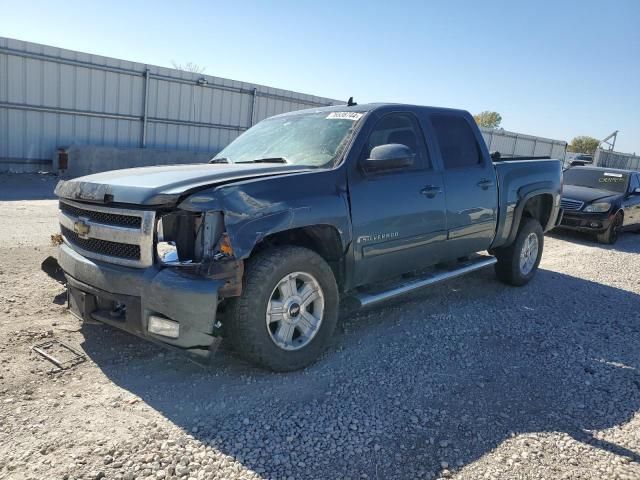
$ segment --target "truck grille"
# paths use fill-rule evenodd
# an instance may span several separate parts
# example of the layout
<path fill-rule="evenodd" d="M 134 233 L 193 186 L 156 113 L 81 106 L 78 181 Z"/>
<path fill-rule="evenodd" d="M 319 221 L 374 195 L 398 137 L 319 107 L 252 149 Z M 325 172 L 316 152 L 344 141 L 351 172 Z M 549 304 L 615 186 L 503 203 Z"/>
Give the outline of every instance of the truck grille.
<path fill-rule="evenodd" d="M 155 219 L 155 211 L 133 210 L 81 203 L 64 199 L 59 202 L 59 216 L 61 233 L 67 245 L 85 257 L 116 264 L 143 268 L 153 264 L 153 239 Z"/>
<path fill-rule="evenodd" d="M 140 228 L 142 222 L 142 218 L 138 216 L 133 216 L 110 213 L 99 211 L 94 211 L 76 207 L 61 201 L 59 205 L 60 210 L 74 217 L 83 217 L 102 224 L 120 226 L 132 228 Z"/>
<path fill-rule="evenodd" d="M 561 207 L 566 211 L 577 211 L 581 209 L 584 204 L 584 202 L 576 200 L 566 198 L 562 198 L 561 201 Z"/>
<path fill-rule="evenodd" d="M 78 246 L 84 250 L 102 255 L 128 259 L 140 260 L 140 246 L 89 238 L 82 238 L 76 233 L 61 225 L 61 234 L 73 245 Z"/>

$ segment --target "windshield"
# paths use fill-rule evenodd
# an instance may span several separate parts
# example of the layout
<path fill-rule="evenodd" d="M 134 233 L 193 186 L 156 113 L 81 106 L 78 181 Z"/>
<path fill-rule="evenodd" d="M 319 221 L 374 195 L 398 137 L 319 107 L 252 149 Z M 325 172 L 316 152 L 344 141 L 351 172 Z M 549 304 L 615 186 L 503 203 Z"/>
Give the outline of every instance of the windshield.
<path fill-rule="evenodd" d="M 356 124 L 363 114 L 355 112 L 324 112 L 297 114 L 266 119 L 249 129 L 215 156 L 213 160 L 224 159 L 231 163 L 269 161 L 315 167 L 331 166 L 347 145 Z"/>
<path fill-rule="evenodd" d="M 605 190 L 618 193 L 622 193 L 626 192 L 629 180 L 629 175 L 624 173 L 614 172 L 608 172 L 604 170 L 574 169 L 570 169 L 564 172 L 564 185 L 570 185 Z"/>

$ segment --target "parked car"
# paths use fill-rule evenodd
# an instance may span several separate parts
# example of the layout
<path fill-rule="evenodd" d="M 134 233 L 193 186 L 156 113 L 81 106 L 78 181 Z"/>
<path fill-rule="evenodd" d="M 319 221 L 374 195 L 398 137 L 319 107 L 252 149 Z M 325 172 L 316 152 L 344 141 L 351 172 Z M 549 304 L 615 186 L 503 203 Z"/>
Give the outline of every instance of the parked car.
<path fill-rule="evenodd" d="M 208 164 L 140 168 L 106 172 L 59 183 L 55 191 L 60 198 L 60 225 L 64 241 L 59 250 L 59 263 L 67 276 L 70 308 L 80 318 L 98 320 L 157 342 L 203 353 L 218 335 L 227 336 L 237 351 L 247 360 L 279 372 L 308 366 L 323 351 L 337 324 L 339 298 L 350 297 L 365 307 L 434 283 L 494 264 L 498 279 L 518 287 L 532 280 L 543 252 L 543 233 L 555 226 L 560 210 L 562 163 L 557 160 L 518 160 L 493 162 L 472 116 L 467 111 L 393 104 L 371 104 L 328 107 L 283 114 L 260 122 L 229 145 Z M 475 255 L 488 249 L 489 255 Z"/>
<path fill-rule="evenodd" d="M 599 242 L 609 244 L 615 243 L 620 233 L 625 230 L 640 230 L 640 173 L 635 171 L 594 167 L 574 167 L 564 171 L 564 184 L 561 204 L 564 210 L 560 227 L 586 232 L 595 233 Z"/>
<path fill-rule="evenodd" d="M 577 154 L 570 159 L 570 167 L 578 166 L 582 166 L 589 165 L 593 163 L 593 157 L 592 155 L 584 154 Z"/>

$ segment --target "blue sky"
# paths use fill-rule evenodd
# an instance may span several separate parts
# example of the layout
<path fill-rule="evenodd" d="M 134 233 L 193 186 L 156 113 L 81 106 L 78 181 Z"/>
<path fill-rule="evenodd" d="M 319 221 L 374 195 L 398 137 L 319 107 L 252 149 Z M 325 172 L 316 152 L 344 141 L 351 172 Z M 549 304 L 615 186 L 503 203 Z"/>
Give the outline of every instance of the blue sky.
<path fill-rule="evenodd" d="M 504 128 L 524 133 L 568 140 L 577 135 L 591 135 L 601 139 L 617 128 L 620 132 L 615 150 L 640 153 L 640 0 L 594 1 L 453 1 L 266 1 L 218 2 L 214 1 L 92 2 L 69 0 L 54 2 L 0 0 L 0 35 L 82 51 L 169 67 L 172 60 L 203 64 L 208 74 L 341 99 L 353 95 L 358 102 L 387 101 L 465 108 L 473 113 L 494 109 L 502 114 Z"/>

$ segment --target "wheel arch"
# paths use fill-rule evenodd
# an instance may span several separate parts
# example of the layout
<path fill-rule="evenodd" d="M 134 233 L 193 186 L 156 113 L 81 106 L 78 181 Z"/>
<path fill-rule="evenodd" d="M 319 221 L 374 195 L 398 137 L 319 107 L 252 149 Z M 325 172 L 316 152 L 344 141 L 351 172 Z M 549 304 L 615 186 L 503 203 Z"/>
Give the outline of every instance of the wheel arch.
<path fill-rule="evenodd" d="M 505 244 L 510 245 L 515 239 L 521 224 L 523 217 L 533 218 L 539 221 L 544 231 L 548 231 L 553 223 L 553 211 L 558 211 L 554 204 L 554 200 L 557 193 L 552 190 L 534 190 L 524 195 L 516 207 L 514 213 L 514 219 L 510 233 Z"/>
<path fill-rule="evenodd" d="M 615 214 L 614 212 L 612 216 L 614 220 L 619 214 L 622 218 L 622 221 L 620 227 L 623 231 L 625 227 L 624 222 L 626 217 L 624 207 L 620 206 L 616 206 Z"/>
<path fill-rule="evenodd" d="M 344 281 L 344 245 L 342 236 L 335 226 L 327 224 L 317 224 L 313 225 L 306 225 L 270 233 L 259 240 L 254 246 L 249 256 L 252 256 L 272 246 L 294 245 L 310 249 L 319 255 L 328 263 L 332 270 L 339 288 L 342 288 Z"/>

